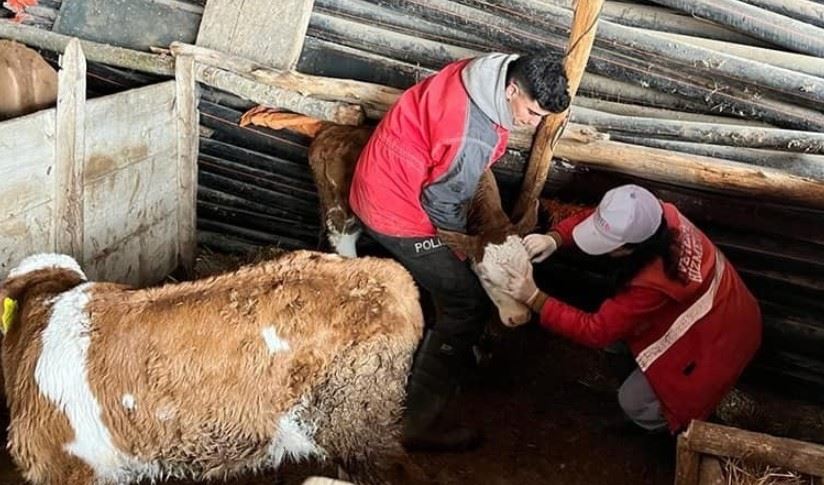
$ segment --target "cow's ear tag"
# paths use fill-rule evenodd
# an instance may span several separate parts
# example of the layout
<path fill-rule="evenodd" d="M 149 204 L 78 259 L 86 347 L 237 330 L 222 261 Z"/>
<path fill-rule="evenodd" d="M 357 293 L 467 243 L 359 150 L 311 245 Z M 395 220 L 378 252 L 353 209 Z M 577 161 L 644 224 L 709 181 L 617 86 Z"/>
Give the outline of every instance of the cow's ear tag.
<path fill-rule="evenodd" d="M 7 333 L 12 323 L 16 316 L 18 306 L 17 301 L 11 298 L 6 297 L 3 302 L 3 308 L 2 321 L 0 325 L 0 331 L 4 336 Z"/>

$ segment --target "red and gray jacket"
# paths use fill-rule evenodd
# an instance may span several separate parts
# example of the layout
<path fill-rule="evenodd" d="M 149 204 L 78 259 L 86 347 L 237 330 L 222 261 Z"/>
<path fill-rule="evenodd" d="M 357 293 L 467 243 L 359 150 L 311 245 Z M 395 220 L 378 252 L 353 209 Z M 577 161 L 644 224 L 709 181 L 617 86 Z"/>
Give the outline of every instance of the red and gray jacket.
<path fill-rule="evenodd" d="M 492 54 L 472 59 L 457 61 L 405 91 L 381 121 L 360 155 L 350 188 L 350 206 L 363 223 L 374 231 L 393 237 L 428 237 L 436 234 L 436 228 L 465 232 L 469 206 L 483 172 L 503 155 L 513 123 L 511 111 L 505 98 L 506 67 L 516 55 Z"/>
<path fill-rule="evenodd" d="M 760 346 L 762 335 L 762 323 L 759 305 L 733 267 L 713 243 L 671 204 L 664 203 L 664 214 L 667 224 L 677 234 L 679 245 L 679 269 L 686 277 L 686 285 L 665 276 L 662 260 L 658 259 L 640 271 L 622 291 L 605 301 L 595 313 L 584 312 L 553 298 L 548 298 L 541 310 L 541 325 L 581 344 L 594 347 L 603 347 L 618 341 L 626 342 L 662 405 L 663 412 L 672 432 L 686 427 L 691 419 L 706 419 L 735 383 Z M 559 222 L 555 229 L 561 236 L 564 246 L 574 244 L 571 229 L 591 213 L 591 208 Z"/>

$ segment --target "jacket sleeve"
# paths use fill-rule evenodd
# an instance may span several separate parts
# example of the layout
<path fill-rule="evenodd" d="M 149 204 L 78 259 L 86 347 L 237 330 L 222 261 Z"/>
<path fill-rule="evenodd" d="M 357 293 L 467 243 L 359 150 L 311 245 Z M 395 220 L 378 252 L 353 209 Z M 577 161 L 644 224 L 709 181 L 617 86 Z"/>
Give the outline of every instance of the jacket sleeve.
<path fill-rule="evenodd" d="M 540 312 L 540 322 L 542 326 L 582 345 L 597 348 L 602 348 L 619 341 L 637 331 L 651 319 L 656 311 L 669 302 L 669 298 L 664 293 L 648 288 L 631 286 L 613 297 L 605 300 L 597 311 L 593 313 L 585 312 L 553 298 L 547 298 Z"/>
<path fill-rule="evenodd" d="M 572 236 L 572 232 L 575 227 L 595 211 L 595 208 L 586 208 L 558 222 L 552 229 L 560 235 L 562 240 L 561 246 L 569 246 L 574 244 Z"/>
<path fill-rule="evenodd" d="M 451 231 L 465 232 L 470 205 L 486 162 L 492 153 L 488 146 L 470 141 L 465 141 L 451 162 L 447 171 L 432 183 L 423 189 L 421 197 L 421 204 L 435 227 Z"/>

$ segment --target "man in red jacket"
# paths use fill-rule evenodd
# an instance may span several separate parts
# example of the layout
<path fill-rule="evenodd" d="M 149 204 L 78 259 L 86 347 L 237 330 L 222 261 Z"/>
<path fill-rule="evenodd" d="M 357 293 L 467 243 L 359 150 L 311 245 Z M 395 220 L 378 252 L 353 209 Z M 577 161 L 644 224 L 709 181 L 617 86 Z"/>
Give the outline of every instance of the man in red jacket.
<path fill-rule="evenodd" d="M 661 202 L 650 192 L 636 185 L 625 185 L 607 192 L 596 209 L 583 211 L 562 221 L 547 235 L 534 234 L 526 237 L 524 244 L 533 261 L 541 262 L 561 246 L 576 246 L 588 255 L 611 255 L 620 269 L 617 292 L 592 313 L 582 311 L 546 295 L 535 286 L 530 264 L 525 272 L 510 270 L 510 280 L 504 284 L 513 297 L 524 302 L 540 315 L 541 325 L 578 343 L 593 347 L 604 347 L 622 341 L 628 345 L 638 366 L 619 389 L 618 400 L 626 415 L 640 427 L 652 431 L 668 429 L 674 433 L 686 427 L 692 419 L 706 419 L 733 386 L 760 346 L 762 323 L 759 305 L 733 267 L 714 244 L 671 204 Z"/>
<path fill-rule="evenodd" d="M 465 232 L 468 208 L 482 173 L 503 155 L 507 146 L 508 133 L 516 125 L 536 126 L 546 114 L 563 111 L 569 106 L 566 78 L 559 58 L 540 56 L 520 56 L 495 53 L 452 63 L 404 92 L 382 120 L 360 155 L 350 188 L 350 204 L 367 232 L 405 266 L 419 284 L 431 294 L 439 310 L 433 328 L 427 332 L 417 352 L 408 386 L 403 442 L 407 449 L 430 449 L 451 450 L 466 449 L 478 443 L 478 435 L 472 430 L 439 424 L 440 415 L 472 363 L 472 346 L 477 342 L 489 313 L 489 302 L 479 282 L 466 261 L 451 251 L 436 235 L 438 229 Z"/>

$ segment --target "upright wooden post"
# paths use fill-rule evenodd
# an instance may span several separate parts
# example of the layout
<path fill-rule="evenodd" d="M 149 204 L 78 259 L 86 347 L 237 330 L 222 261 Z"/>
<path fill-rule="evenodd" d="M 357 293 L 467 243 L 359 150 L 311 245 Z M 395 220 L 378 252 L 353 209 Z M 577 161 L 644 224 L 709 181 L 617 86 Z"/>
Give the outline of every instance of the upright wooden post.
<path fill-rule="evenodd" d="M 55 169 L 53 233 L 53 245 L 56 252 L 71 255 L 83 263 L 84 216 L 85 103 L 86 99 L 86 60 L 78 40 L 72 38 L 60 60 L 60 70 L 58 74 L 58 96 L 56 114 Z"/>
<path fill-rule="evenodd" d="M 206 4 L 197 39 L 197 45 L 244 57 L 268 66 L 289 70 L 294 69 L 299 59 L 314 2 L 313 0 L 245 0 L 241 2 L 234 0 L 209 0 Z"/>
<path fill-rule="evenodd" d="M 561 113 L 551 114 L 546 117 L 539 128 L 533 143 L 532 151 L 519 198 L 515 206 L 511 219 L 520 221 L 526 211 L 532 208 L 546 181 L 555 147 L 562 134 L 569 119 L 570 109 Z M 569 95 L 573 100 L 581 81 L 594 40 L 603 0 L 577 0 L 575 7 L 567 50 L 564 61 L 564 69 L 567 75 Z"/>
<path fill-rule="evenodd" d="M 177 56 L 175 64 L 176 92 L 176 110 L 178 149 L 178 191 L 179 195 L 178 212 L 178 249 L 179 263 L 187 274 L 191 274 L 194 264 L 196 248 L 196 218 L 197 162 L 199 143 L 199 113 L 197 107 L 197 89 L 195 79 L 195 64 L 193 56 Z"/>
<path fill-rule="evenodd" d="M 677 465 L 674 485 L 699 485 L 700 461 L 700 455 L 690 448 L 689 437 L 689 431 L 678 436 L 677 441 L 676 459 Z"/>

